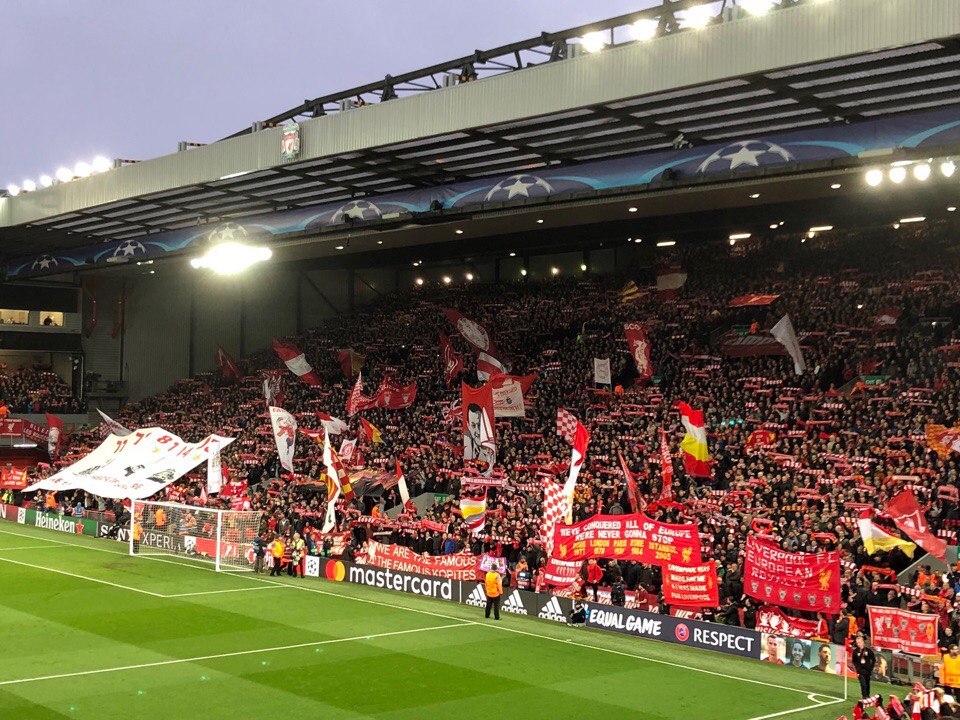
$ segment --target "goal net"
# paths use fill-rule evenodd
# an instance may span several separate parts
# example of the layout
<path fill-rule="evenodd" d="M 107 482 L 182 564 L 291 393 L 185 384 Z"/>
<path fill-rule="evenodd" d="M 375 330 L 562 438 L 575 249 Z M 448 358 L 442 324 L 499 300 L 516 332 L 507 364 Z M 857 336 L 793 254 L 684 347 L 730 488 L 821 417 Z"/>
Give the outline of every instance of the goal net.
<path fill-rule="evenodd" d="M 131 504 L 130 514 L 131 518 L 129 548 L 130 555 L 158 556 L 178 556 L 212 564 L 217 571 L 253 571 L 253 541 L 259 529 L 261 512 L 257 511 L 241 511 L 210 509 L 172 503 L 135 499 Z"/>

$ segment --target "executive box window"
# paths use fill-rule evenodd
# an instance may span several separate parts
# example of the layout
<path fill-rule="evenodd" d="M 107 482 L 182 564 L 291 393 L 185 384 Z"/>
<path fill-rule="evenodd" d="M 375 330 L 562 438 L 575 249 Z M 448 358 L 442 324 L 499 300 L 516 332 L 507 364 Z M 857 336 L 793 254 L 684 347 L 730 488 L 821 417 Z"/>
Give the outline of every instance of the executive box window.
<path fill-rule="evenodd" d="M 40 311 L 40 321 L 43 326 L 54 327 L 62 327 L 64 319 L 62 312 L 46 311 Z"/>
<path fill-rule="evenodd" d="M 13 325 L 25 325 L 29 324 L 29 311 L 25 310 L 20 310 L 0 309 L 0 324 Z M 62 313 L 60 313 L 61 317 L 61 325 L 62 323 Z"/>

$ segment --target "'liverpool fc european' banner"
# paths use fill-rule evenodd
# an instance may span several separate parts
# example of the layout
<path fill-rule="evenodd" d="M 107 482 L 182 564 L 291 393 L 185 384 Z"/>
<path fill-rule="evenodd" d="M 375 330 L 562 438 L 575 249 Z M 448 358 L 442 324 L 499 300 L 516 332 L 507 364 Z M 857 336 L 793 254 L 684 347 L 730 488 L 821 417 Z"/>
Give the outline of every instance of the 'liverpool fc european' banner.
<path fill-rule="evenodd" d="M 468 552 L 436 556 L 421 555 L 405 547 L 397 545 L 387 545 L 371 540 L 365 547 L 365 551 L 358 560 L 363 559 L 368 564 L 397 571 L 442 577 L 458 580 L 477 580 L 477 557 Z"/>
<path fill-rule="evenodd" d="M 691 607 L 715 607 L 719 605 L 717 576 L 715 563 L 713 561 L 703 564 L 687 566 L 668 563 L 663 568 L 663 589 L 665 602 L 670 605 L 681 605 Z"/>
<path fill-rule="evenodd" d="M 835 614 L 840 611 L 840 574 L 839 553 L 835 551 L 820 553 L 791 553 L 783 550 L 773 541 L 752 536 L 747 541 L 744 569 L 744 584 L 746 594 L 763 601 L 794 609 Z"/>
<path fill-rule="evenodd" d="M 700 544 L 697 526 L 693 524 L 669 524 L 656 521 L 642 514 L 626 515 L 598 515 L 573 525 L 557 524 L 554 535 L 554 547 L 552 557 L 561 560 L 583 560 L 589 558 L 611 558 L 637 561 L 648 564 L 662 565 L 673 563 L 685 565 L 701 563 Z"/>
<path fill-rule="evenodd" d="M 868 612 L 873 646 L 901 652 L 922 655 L 938 655 L 938 615 L 911 612 L 897 608 L 868 606 Z"/>
<path fill-rule="evenodd" d="M 223 449 L 235 439 L 212 435 L 197 443 L 188 443 L 159 426 L 137 430 L 123 438 L 112 434 L 100 445 L 80 460 L 52 476 L 30 486 L 26 491 L 31 492 L 38 489 L 58 491 L 78 488 L 98 496 L 116 499 L 124 498 L 141 499 L 149 497 L 176 480 L 206 460 L 211 453 Z"/>

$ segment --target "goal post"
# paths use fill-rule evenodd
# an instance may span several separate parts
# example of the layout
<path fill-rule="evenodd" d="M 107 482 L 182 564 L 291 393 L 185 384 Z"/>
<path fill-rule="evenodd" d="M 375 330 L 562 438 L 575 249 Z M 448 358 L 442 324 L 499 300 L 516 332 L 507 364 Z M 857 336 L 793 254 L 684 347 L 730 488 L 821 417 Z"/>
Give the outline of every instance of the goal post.
<path fill-rule="evenodd" d="M 261 515 L 260 511 L 244 511 L 224 510 L 148 500 L 132 500 L 130 509 L 129 554 L 145 556 L 176 556 L 213 565 L 216 571 L 253 571 L 253 541 L 259 530 Z"/>

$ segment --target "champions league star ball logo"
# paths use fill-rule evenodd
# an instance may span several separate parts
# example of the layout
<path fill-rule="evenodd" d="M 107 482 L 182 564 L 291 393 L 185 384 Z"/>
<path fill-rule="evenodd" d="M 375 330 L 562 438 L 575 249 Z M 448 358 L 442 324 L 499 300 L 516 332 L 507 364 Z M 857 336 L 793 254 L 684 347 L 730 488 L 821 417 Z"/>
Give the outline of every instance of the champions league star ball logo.
<path fill-rule="evenodd" d="M 756 168 L 761 166 L 793 161 L 794 157 L 791 153 L 782 147 L 773 143 L 759 140 L 748 140 L 737 142 L 724 147 L 710 155 L 698 168 L 699 173 L 711 172 L 732 171 L 742 168 Z"/>
<path fill-rule="evenodd" d="M 229 242 L 240 243 L 245 241 L 247 237 L 247 232 L 241 225 L 231 222 L 227 222 L 217 226 L 208 234 L 208 239 L 212 244 L 227 243 Z"/>
<path fill-rule="evenodd" d="M 145 254 L 147 249 L 138 241 L 132 239 L 121 242 L 111 255 L 111 259 L 128 259 L 135 256 Z"/>
<path fill-rule="evenodd" d="M 364 221 L 374 220 L 380 218 L 382 214 L 381 210 L 374 204 L 366 200 L 354 200 L 340 207 L 331 218 L 331 224 L 340 224 L 346 222 L 348 218 Z"/>
<path fill-rule="evenodd" d="M 47 270 L 57 268 L 58 264 L 57 259 L 49 255 L 45 254 L 36 258 L 31 265 L 31 269 L 36 270 Z"/>
<path fill-rule="evenodd" d="M 510 176 L 498 183 L 485 195 L 485 201 L 508 201 L 518 197 L 524 198 L 535 197 L 540 197 L 552 194 L 554 190 L 552 186 L 540 177 L 524 174 Z"/>

